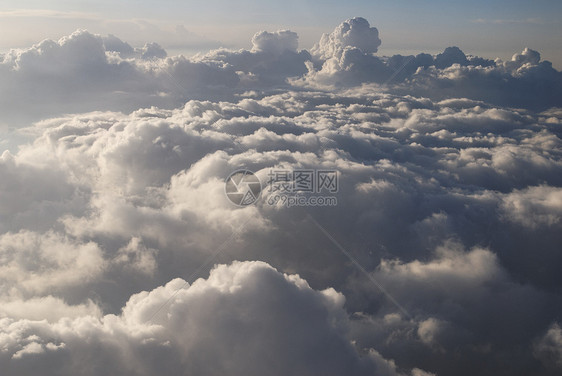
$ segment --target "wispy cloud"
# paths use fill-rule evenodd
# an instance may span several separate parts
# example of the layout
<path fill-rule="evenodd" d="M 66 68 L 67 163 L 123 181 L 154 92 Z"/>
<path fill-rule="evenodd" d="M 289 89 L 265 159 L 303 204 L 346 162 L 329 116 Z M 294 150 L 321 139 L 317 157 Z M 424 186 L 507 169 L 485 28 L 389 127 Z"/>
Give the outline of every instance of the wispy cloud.
<path fill-rule="evenodd" d="M 471 20 L 472 23 L 485 24 L 545 24 L 546 22 L 540 18 L 534 17 L 533 18 L 519 19 L 488 19 L 480 18 Z"/>
<path fill-rule="evenodd" d="M 64 11 L 44 9 L 14 9 L 12 10 L 6 10 L 0 11 L 0 18 L 53 18 L 76 19 L 101 19 L 101 16 L 95 13 L 86 12 L 68 11 Z"/>

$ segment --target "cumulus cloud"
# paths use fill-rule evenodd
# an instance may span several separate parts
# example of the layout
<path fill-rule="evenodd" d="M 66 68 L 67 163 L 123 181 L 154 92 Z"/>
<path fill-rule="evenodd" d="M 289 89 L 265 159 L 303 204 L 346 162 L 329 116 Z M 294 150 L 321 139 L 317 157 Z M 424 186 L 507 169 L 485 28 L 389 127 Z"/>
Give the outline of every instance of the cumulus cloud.
<path fill-rule="evenodd" d="M 258 32 L 253 36 L 252 41 L 253 46 L 252 51 L 257 52 L 259 51 L 279 55 L 286 51 L 297 52 L 298 42 L 298 37 L 296 33 L 288 30 L 283 30 L 272 33 L 265 31 Z"/>
<path fill-rule="evenodd" d="M 164 106 L 175 106 L 184 98 L 213 95 L 211 93 L 238 82 L 238 76 L 226 66 L 193 62 L 183 57 L 164 59 L 167 54 L 157 43 L 149 43 L 139 49 L 134 49 L 114 36 L 103 37 L 80 30 L 58 41 L 46 40 L 27 49 L 11 50 L 3 56 L 0 65 L 0 76 L 4 84 L 0 93 L 2 110 L 4 114 L 3 126 L 18 126 L 48 116 L 101 109 L 131 111 L 141 106 L 159 105 Z"/>
<path fill-rule="evenodd" d="M 190 58 L 181 56 L 167 57 L 167 52 L 157 43 L 151 42 L 136 48 L 113 35 L 101 36 L 80 30 L 57 41 L 47 40 L 26 49 L 11 50 L 1 56 L 0 77 L 4 83 L 0 95 L 0 107 L 4 115 L 2 127 L 19 127 L 46 117 L 95 110 L 109 110 L 130 112 L 141 107 L 175 108 L 189 99 L 231 100 L 249 90 L 267 90 L 287 86 L 326 88 L 359 86 L 366 83 L 386 84 L 385 89 L 400 95 L 413 94 L 439 100 L 460 96 L 489 102 L 500 105 L 544 110 L 560 104 L 561 73 L 555 70 L 550 62 L 542 61 L 538 52 L 528 48 L 505 63 L 466 55 L 457 47 L 449 47 L 435 56 L 428 55 L 380 57 L 374 55 L 381 43 L 377 29 L 360 17 L 342 22 L 331 34 L 324 34 L 319 42 L 310 51 L 298 50 L 298 35 L 290 30 L 260 31 L 253 36 L 251 50 L 219 49 Z"/>
<path fill-rule="evenodd" d="M 514 54 L 511 61 L 491 60 L 475 56 L 468 56 L 458 47 L 448 47 L 441 53 L 434 56 L 423 53 L 413 56 L 396 55 L 389 57 L 378 57 L 373 55 L 380 43 L 377 29 L 370 26 L 364 18 L 355 18 L 343 22 L 330 34 L 324 34 L 321 40 L 311 51 L 315 64 L 308 63 L 308 73 L 302 77 L 293 79 L 292 83 L 299 86 L 326 87 L 343 87 L 356 86 L 369 82 L 383 84 L 390 92 L 402 95 L 409 94 L 429 97 L 439 100 L 456 97 L 463 97 L 490 102 L 498 105 L 529 108 L 540 110 L 562 105 L 558 98 L 561 98 L 562 74 L 553 68 L 550 62 L 541 60 L 540 53 L 526 47 L 523 52 Z"/>
<path fill-rule="evenodd" d="M 22 231 L 16 234 L 10 233 L 3 234 L 0 238 L 0 246 L 3 263 L 1 267 L 4 291 L 21 290 L 23 294 L 49 292 L 69 288 L 76 284 L 96 277 L 102 271 L 104 262 L 101 251 L 97 244 L 91 242 L 83 244 L 78 244 L 58 234 L 51 232 L 43 234 Z"/>
<path fill-rule="evenodd" d="M 167 57 L 167 53 L 161 46 L 156 43 L 152 42 L 153 43 L 148 43 L 140 50 L 142 59 L 161 59 Z"/>
<path fill-rule="evenodd" d="M 19 374 L 35 367 L 47 365 L 46 374 L 64 374 L 83 373 L 84 369 L 92 375 L 117 372 L 121 374 L 209 374 L 254 375 L 266 373 L 275 375 L 298 374 L 364 374 L 399 375 L 395 365 L 373 351 L 360 355 L 347 336 L 348 317 L 343 307 L 344 297 L 332 289 L 316 291 L 297 275 L 283 275 L 267 264 L 260 262 L 237 262 L 229 266 L 219 265 L 212 270 L 208 279 L 199 279 L 190 286 L 183 280 L 176 279 L 149 292 L 145 291 L 131 296 L 120 315 L 108 315 L 101 318 L 87 316 L 55 322 L 5 319 L 0 320 L 2 344 L 1 359 L 11 359 L 4 371 L 7 375 Z M 167 305 L 166 312 L 160 312 L 163 303 Z M 159 357 L 164 362 L 154 362 Z M 412 374 L 419 374 L 419 369 Z"/>
<path fill-rule="evenodd" d="M 360 17 L 356 17 L 348 20 L 336 27 L 332 33 L 328 34 L 323 34 L 318 44 L 316 44 L 310 52 L 317 58 L 326 60 L 333 57 L 339 57 L 347 48 L 357 49 L 366 54 L 376 52 L 381 43 L 379 37 L 377 28 L 370 26 L 369 22 L 365 19 Z"/>
<path fill-rule="evenodd" d="M 298 36 L 291 31 L 257 32 L 250 50 L 221 49 L 191 58 L 169 56 L 155 43 L 137 49 L 113 36 L 101 37 L 84 31 L 4 55 L 0 74 L 14 90 L 9 107 L 35 99 L 37 117 L 49 116 L 20 131 L 28 140 L 0 156 L 0 318 L 0 361 L 9 374 L 27 374 L 38 367 L 54 374 L 195 374 L 409 374 L 414 375 L 499 373 L 530 369 L 545 375 L 556 365 L 560 275 L 562 157 L 559 129 L 562 119 L 556 96 L 527 100 L 541 88 L 558 90 L 558 73 L 529 48 L 506 63 L 468 56 L 454 46 L 437 55 L 375 57 L 380 41 L 377 30 L 358 17 L 344 22 L 310 51 L 298 50 Z M 276 194 L 265 187 L 272 169 L 338 170 L 337 206 L 296 208 L 268 202 Z M 257 204 L 239 209 L 225 196 L 225 178 L 240 168 L 253 170 L 265 186 Z M 344 254 L 309 218 L 310 214 L 345 250 Z"/>
<path fill-rule="evenodd" d="M 298 51 L 298 34 L 289 30 L 282 30 L 274 32 L 261 31 L 252 36 L 252 47 L 250 51 L 244 49 L 236 51 L 225 49 L 214 50 L 195 59 L 208 64 L 226 64 L 236 70 L 240 78 L 239 90 L 260 89 L 269 89 L 276 86 L 286 86 L 287 78 L 300 76 L 307 72 L 305 63 L 312 58 L 307 50 Z"/>
<path fill-rule="evenodd" d="M 540 186 L 527 188 L 525 191 L 514 191 L 505 197 L 502 204 L 508 220 L 533 228 L 544 226 L 556 226 L 562 218 L 562 190 L 556 187 Z"/>
<path fill-rule="evenodd" d="M 562 330 L 558 323 L 553 323 L 544 336 L 537 341 L 534 346 L 535 354 L 546 366 L 554 370 L 560 370 L 562 367 Z"/>
<path fill-rule="evenodd" d="M 440 99 L 455 96 L 461 96 L 485 101 L 504 106 L 521 107 L 542 110 L 561 105 L 559 101 L 562 78 L 561 73 L 554 69 L 549 61 L 540 61 L 540 53 L 526 48 L 521 54 L 515 54 L 511 61 L 503 62 L 497 59 L 494 65 L 481 65 L 481 61 L 473 60 L 477 64 L 461 64 L 457 62 L 440 70 L 437 66 L 424 70 L 420 70 L 407 81 L 407 85 L 412 85 L 415 92 L 419 95 L 425 95 Z"/>

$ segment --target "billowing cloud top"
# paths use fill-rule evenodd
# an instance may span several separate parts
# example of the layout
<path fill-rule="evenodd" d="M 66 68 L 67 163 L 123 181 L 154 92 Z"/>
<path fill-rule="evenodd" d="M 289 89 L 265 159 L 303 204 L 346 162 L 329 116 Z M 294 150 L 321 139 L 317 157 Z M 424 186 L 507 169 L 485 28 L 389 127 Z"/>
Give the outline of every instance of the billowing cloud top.
<path fill-rule="evenodd" d="M 153 106 L 174 108 L 191 99 L 232 100 L 235 95 L 252 90 L 267 90 L 277 86 L 329 89 L 359 86 L 366 83 L 382 84 L 385 90 L 401 95 L 412 94 L 439 100 L 455 97 L 466 97 L 505 106 L 542 110 L 561 105 L 562 75 L 547 61 L 541 61 L 539 53 L 530 49 L 514 55 L 511 61 L 490 60 L 466 55 L 457 47 L 450 47 L 434 57 L 430 55 L 379 57 L 373 55 L 381 43 L 377 30 L 362 18 L 353 18 L 342 23 L 332 33 L 324 35 L 310 51 L 298 51 L 298 34 L 287 30 L 256 33 L 252 39 L 253 49 L 235 51 L 220 49 L 189 59 L 181 56 L 171 57 L 156 43 L 148 43 L 142 48 L 134 48 L 112 35 L 103 37 L 80 31 L 56 41 L 46 40 L 27 49 L 12 50 L 0 57 L 0 107 L 3 127 L 19 127 L 48 116 L 103 109 L 129 112 L 141 107 Z"/>
<path fill-rule="evenodd" d="M 377 57 L 378 31 L 362 18 L 353 18 L 324 36 L 311 52 L 298 50 L 297 35 L 289 30 L 256 33 L 251 50 L 217 50 L 191 58 L 169 55 L 155 43 L 136 48 L 114 36 L 101 37 L 82 30 L 58 41 L 46 41 L 25 50 L 13 50 L 2 56 L 0 96 L 7 126 L 28 125 L 12 134 L 27 141 L 0 153 L 0 363 L 3 375 L 28 375 L 40 370 L 45 375 L 195 375 L 436 375 L 515 374 L 523 370 L 539 375 L 557 375 L 562 365 L 560 246 L 562 242 L 562 163 L 560 73 L 529 48 L 506 62 L 464 55 L 460 48 L 450 47 L 437 55 Z M 339 187 L 336 206 L 287 207 L 265 185 L 274 170 L 338 171 Z M 225 196 L 225 177 L 242 168 L 252 170 L 265 186 L 256 205 L 236 207 Z"/>
<path fill-rule="evenodd" d="M 345 49 L 358 49 L 364 53 L 376 53 L 381 43 L 378 34 L 378 30 L 374 27 L 370 27 L 369 22 L 363 18 L 357 17 L 346 21 L 341 24 L 330 34 L 323 34 L 319 42 L 312 50 L 313 55 L 325 60 L 335 56 L 340 56 Z"/>
<path fill-rule="evenodd" d="M 288 30 L 283 30 L 272 33 L 265 31 L 257 33 L 253 36 L 252 41 L 253 46 L 252 51 L 259 51 L 279 55 L 286 51 L 297 52 L 298 42 L 298 37 L 296 33 Z"/>

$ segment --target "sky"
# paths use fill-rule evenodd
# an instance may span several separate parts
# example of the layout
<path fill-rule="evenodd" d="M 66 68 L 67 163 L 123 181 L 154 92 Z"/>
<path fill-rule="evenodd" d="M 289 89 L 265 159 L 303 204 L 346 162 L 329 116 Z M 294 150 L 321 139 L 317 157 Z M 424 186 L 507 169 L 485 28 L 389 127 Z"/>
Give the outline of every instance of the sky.
<path fill-rule="evenodd" d="M 330 375 L 385 376 L 560 375 L 562 371 L 562 117 L 562 74 L 557 63 L 560 6 L 552 2 L 373 2 L 235 2 L 204 1 L 36 2 L 3 3 L 0 62 L 0 368 L 3 375 L 163 375 Z"/>
<path fill-rule="evenodd" d="M 385 42 L 379 51 L 383 54 L 431 52 L 436 53 L 447 47 L 456 45 L 468 53 L 490 58 L 501 57 L 505 59 L 526 47 L 531 47 L 539 51 L 558 68 L 562 67 L 562 53 L 560 48 L 562 4 L 557 0 L 517 1 L 416 1 L 410 0 L 388 1 L 334 1 L 290 0 L 281 2 L 248 0 L 234 2 L 225 0 L 195 1 L 166 0 L 158 2 L 142 0 L 125 0 L 117 1 L 3 1 L 0 10 L 0 48 L 22 47 L 38 42 L 46 37 L 57 39 L 82 27 L 97 33 L 118 35 L 132 43 L 143 43 L 145 38 L 152 36 L 156 41 L 165 47 L 186 53 L 192 53 L 206 47 L 220 45 L 238 48 L 247 47 L 249 39 L 257 29 L 289 28 L 299 33 L 301 48 L 310 48 L 325 30 L 335 27 L 341 20 L 353 17 L 359 14 L 371 20 L 385 38 Z M 179 25 L 195 35 L 188 36 L 176 30 Z"/>

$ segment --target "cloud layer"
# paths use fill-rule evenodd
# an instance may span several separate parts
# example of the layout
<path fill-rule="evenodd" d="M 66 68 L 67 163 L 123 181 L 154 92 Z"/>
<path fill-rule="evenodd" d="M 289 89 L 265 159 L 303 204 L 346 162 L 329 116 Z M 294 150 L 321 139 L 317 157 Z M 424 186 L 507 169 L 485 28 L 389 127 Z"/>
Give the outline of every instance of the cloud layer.
<path fill-rule="evenodd" d="M 514 55 L 511 61 L 492 60 L 466 55 L 457 47 L 446 48 L 443 53 L 433 56 L 423 53 L 413 56 L 379 57 L 375 55 L 381 42 L 376 28 L 363 18 L 354 18 L 341 23 L 331 34 L 324 34 L 319 42 L 310 51 L 298 50 L 298 35 L 291 31 L 259 32 L 254 35 L 251 50 L 235 50 L 220 49 L 188 59 L 182 56 L 167 57 L 166 51 L 156 43 L 147 43 L 142 47 L 135 48 L 113 35 L 103 37 L 80 30 L 57 41 L 47 40 L 26 49 L 12 50 L 0 56 L 0 78 L 3 83 L 0 93 L 0 109 L 3 114 L 2 127 L 20 127 L 43 118 L 69 113 L 99 110 L 132 111 L 141 107 L 175 108 L 189 99 L 232 100 L 235 96 L 250 90 L 268 90 L 290 86 L 328 89 L 359 86 L 366 83 L 382 84 L 382 89 L 401 95 L 411 94 L 441 100 L 453 97 L 465 97 L 504 106 L 542 110 L 561 105 L 562 75 L 547 61 L 541 61 L 539 52 L 528 49 Z"/>
<path fill-rule="evenodd" d="M 523 369 L 535 374 L 552 375 L 560 370 L 560 310 L 562 306 L 559 245 L 562 241 L 562 161 L 559 106 L 560 74 L 530 48 L 506 62 L 470 57 L 454 46 L 437 55 L 377 57 L 378 30 L 358 17 L 344 22 L 310 51 L 298 51 L 298 36 L 289 30 L 256 33 L 251 50 L 217 50 L 192 58 L 170 57 L 155 43 L 137 49 L 113 36 L 103 37 L 80 31 L 57 42 L 46 41 L 32 48 L 5 54 L 0 72 L 15 95 L 3 102 L 16 118 L 24 107 L 42 119 L 21 131 L 30 141 L 0 156 L 0 361 L 7 374 L 27 375 L 39 367 L 48 374 L 331 374 L 432 375 L 513 374 Z M 271 169 L 338 170 L 337 207 L 289 207 L 267 203 L 274 193 L 264 189 L 258 204 L 238 209 L 224 194 L 224 178 L 239 168 L 252 169 L 264 184 Z M 320 230 L 319 225 L 344 248 L 344 253 Z"/>

